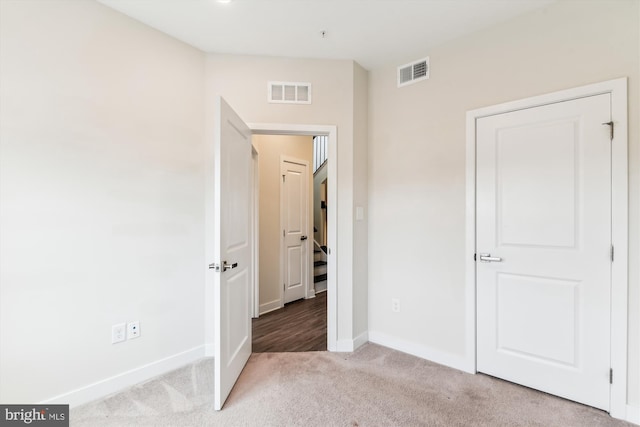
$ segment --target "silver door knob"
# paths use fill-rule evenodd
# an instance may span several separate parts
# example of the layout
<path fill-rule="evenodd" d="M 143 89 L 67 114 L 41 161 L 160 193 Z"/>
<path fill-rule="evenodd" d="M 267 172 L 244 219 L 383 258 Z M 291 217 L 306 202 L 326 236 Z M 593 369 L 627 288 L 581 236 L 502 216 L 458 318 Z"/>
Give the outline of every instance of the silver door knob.
<path fill-rule="evenodd" d="M 479 258 L 481 262 L 501 262 L 502 260 L 502 258 L 498 257 L 492 257 L 491 254 L 489 254 L 483 253 L 485 254 L 480 254 Z"/>
<path fill-rule="evenodd" d="M 229 269 L 233 269 L 237 267 L 238 265 L 237 261 L 236 263 L 228 264 L 227 261 L 224 261 L 223 264 L 223 272 L 229 270 Z"/>

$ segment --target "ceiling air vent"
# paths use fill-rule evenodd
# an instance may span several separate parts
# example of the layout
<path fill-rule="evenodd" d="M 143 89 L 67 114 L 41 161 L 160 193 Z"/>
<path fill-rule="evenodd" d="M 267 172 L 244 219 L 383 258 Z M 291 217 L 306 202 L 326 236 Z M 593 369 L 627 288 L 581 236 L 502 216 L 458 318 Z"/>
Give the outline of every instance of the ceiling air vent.
<path fill-rule="evenodd" d="M 268 83 L 268 103 L 307 104 L 311 104 L 311 83 L 291 82 L 276 82 L 272 81 Z"/>
<path fill-rule="evenodd" d="M 400 87 L 415 83 L 429 78 L 429 57 L 398 67 L 398 71 L 397 75 L 398 81 L 398 87 Z"/>

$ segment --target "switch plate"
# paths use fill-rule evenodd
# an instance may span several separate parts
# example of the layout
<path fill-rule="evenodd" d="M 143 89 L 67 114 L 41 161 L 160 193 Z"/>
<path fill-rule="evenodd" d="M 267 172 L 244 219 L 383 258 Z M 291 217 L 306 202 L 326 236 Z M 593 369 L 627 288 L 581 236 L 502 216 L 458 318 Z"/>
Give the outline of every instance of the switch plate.
<path fill-rule="evenodd" d="M 140 322 L 138 321 L 134 321 L 127 324 L 127 339 L 131 339 L 138 338 L 140 335 Z"/>
<path fill-rule="evenodd" d="M 400 303 L 399 299 L 395 298 L 392 298 L 391 303 L 392 301 L 392 311 L 395 312 L 400 312 Z"/>
<path fill-rule="evenodd" d="M 121 324 L 116 324 L 112 326 L 112 344 L 113 344 L 125 341 L 126 337 L 126 324 L 124 323 L 119 323 Z"/>

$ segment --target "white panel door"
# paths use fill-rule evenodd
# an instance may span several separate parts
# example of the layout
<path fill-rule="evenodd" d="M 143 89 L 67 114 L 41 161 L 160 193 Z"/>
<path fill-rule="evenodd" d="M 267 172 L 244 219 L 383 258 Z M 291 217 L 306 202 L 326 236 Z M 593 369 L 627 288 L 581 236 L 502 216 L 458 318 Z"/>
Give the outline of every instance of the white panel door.
<path fill-rule="evenodd" d="M 309 258 L 308 245 L 309 227 L 308 223 L 309 213 L 309 186 L 308 167 L 305 161 L 296 161 L 282 160 L 281 165 L 281 172 L 283 179 L 281 190 L 281 218 L 283 230 L 283 261 L 284 303 L 305 298 L 309 279 Z"/>
<path fill-rule="evenodd" d="M 215 146 L 216 216 L 215 236 L 216 240 L 216 252 L 219 256 L 219 271 L 212 274 L 216 274 L 214 293 L 215 303 L 215 375 L 214 406 L 216 410 L 220 410 L 247 361 L 251 353 L 251 249 L 250 229 L 251 211 L 251 132 L 247 126 L 222 98 L 218 98 L 217 109 L 219 126 L 216 131 Z"/>
<path fill-rule="evenodd" d="M 485 373 L 605 410 L 609 409 L 611 229 L 611 146 L 609 126 L 602 124 L 610 121 L 610 94 L 605 94 L 477 119 L 477 128 L 477 370 Z"/>

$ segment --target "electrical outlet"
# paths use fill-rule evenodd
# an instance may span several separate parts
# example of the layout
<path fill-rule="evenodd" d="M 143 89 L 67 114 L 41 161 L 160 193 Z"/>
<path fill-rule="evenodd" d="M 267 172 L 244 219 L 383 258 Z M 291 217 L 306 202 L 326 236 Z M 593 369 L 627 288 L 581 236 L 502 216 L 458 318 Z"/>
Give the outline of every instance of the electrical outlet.
<path fill-rule="evenodd" d="M 395 312 L 400 312 L 400 303 L 399 299 L 396 298 L 392 298 L 391 302 L 392 304 L 392 311 Z"/>
<path fill-rule="evenodd" d="M 138 321 L 134 321 L 127 324 L 127 339 L 131 339 L 138 338 L 140 335 L 140 322 Z"/>
<path fill-rule="evenodd" d="M 121 324 L 116 324 L 112 326 L 112 344 L 118 343 L 126 340 L 126 324 L 124 323 L 119 323 Z"/>

